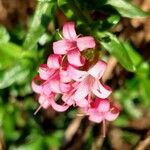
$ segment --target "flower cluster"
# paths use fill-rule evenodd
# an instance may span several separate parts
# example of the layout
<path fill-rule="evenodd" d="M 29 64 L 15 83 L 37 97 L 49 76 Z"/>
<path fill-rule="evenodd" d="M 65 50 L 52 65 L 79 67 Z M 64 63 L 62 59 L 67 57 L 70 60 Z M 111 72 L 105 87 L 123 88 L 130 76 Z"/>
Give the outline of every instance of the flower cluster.
<path fill-rule="evenodd" d="M 84 69 L 87 59 L 82 55 L 82 51 L 86 51 L 88 49 L 94 49 L 96 45 L 94 38 L 90 36 L 77 36 L 75 29 L 75 24 L 72 22 L 68 22 L 64 24 L 62 34 L 63 32 L 63 39 L 60 40 L 53 43 L 53 48 L 54 54 L 51 54 L 48 59 L 46 64 L 42 64 L 38 69 L 39 75 L 34 78 L 32 82 L 32 87 L 35 92 L 39 94 L 39 98 L 38 99 L 40 106 L 46 109 L 50 107 L 59 112 L 65 111 L 71 106 L 75 106 L 81 108 L 84 114 L 88 116 L 91 121 L 99 123 L 105 120 L 111 121 L 117 118 L 119 114 L 119 110 L 116 106 L 110 105 L 108 98 L 112 91 L 111 88 L 103 84 L 101 79 L 107 66 L 105 62 L 99 59 L 96 63 L 92 63 L 87 69 Z M 61 100 L 59 104 L 57 99 Z"/>

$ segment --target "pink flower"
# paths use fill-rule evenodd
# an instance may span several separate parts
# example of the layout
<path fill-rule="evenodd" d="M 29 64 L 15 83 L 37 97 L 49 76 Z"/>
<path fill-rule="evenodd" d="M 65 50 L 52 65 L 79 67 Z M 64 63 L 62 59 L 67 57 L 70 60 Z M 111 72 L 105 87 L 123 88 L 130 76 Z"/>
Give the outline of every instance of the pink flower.
<path fill-rule="evenodd" d="M 60 112 L 65 111 L 69 108 L 69 105 L 60 105 L 55 102 L 56 93 L 52 92 L 50 88 L 47 83 L 42 80 L 42 78 L 41 80 L 39 76 L 37 76 L 33 79 L 32 84 L 32 88 L 35 92 L 39 94 L 38 103 L 39 101 L 40 106 L 35 113 L 39 110 L 39 108 L 43 107 L 45 109 L 49 108 L 51 105 L 53 109 Z M 37 83 L 35 82 L 39 82 L 39 86 Z"/>
<path fill-rule="evenodd" d="M 89 103 L 87 99 L 85 98 L 80 99 L 78 100 L 74 99 L 74 94 L 76 90 L 77 86 L 78 88 L 78 83 L 76 82 L 72 84 L 72 86 L 71 90 L 65 93 L 63 93 L 62 98 L 62 99 L 67 105 L 71 106 L 71 105 L 75 106 L 84 107 L 88 107 L 89 105 Z"/>
<path fill-rule="evenodd" d="M 53 43 L 53 49 L 55 54 L 66 54 L 68 59 L 68 62 L 73 65 L 78 66 L 82 66 L 84 63 L 84 59 L 82 55 L 81 57 L 80 51 L 86 50 L 86 49 L 90 48 L 94 48 L 96 44 L 95 43 L 94 38 L 90 36 L 80 37 L 78 37 L 75 31 L 75 24 L 72 22 L 68 22 L 64 24 L 63 29 L 63 34 L 64 38 L 63 39 Z"/>
<path fill-rule="evenodd" d="M 52 106 L 55 110 L 60 111 L 65 111 L 70 106 L 66 105 L 60 105 L 56 104 L 55 99 L 56 94 L 66 92 L 70 90 L 71 86 L 69 83 L 72 80 L 67 76 L 67 72 L 60 67 L 62 67 L 61 65 L 62 59 L 60 55 L 59 55 L 54 54 L 50 55 L 48 59 L 47 64 L 44 64 L 39 67 L 39 76 L 37 76 L 33 79 L 32 84 L 32 89 L 37 93 L 40 95 L 38 100 L 41 106 L 46 109 L 47 108 L 50 106 Z"/>
<path fill-rule="evenodd" d="M 56 93 L 52 93 L 48 96 L 47 96 L 43 94 L 39 96 L 39 101 L 40 107 L 43 107 L 45 109 L 49 108 L 50 106 L 56 111 L 61 112 L 66 111 L 69 107 L 69 105 L 63 104 L 61 105 L 56 103 Z"/>
<path fill-rule="evenodd" d="M 119 113 L 119 108 L 115 106 L 111 105 L 110 104 L 109 100 L 107 99 L 102 99 L 96 98 L 94 102 L 91 102 L 91 107 L 87 109 L 84 110 L 85 114 L 89 116 L 89 120 L 90 120 L 94 122 L 99 123 L 103 121 L 104 120 L 112 121 L 114 120 L 118 117 Z"/>
<path fill-rule="evenodd" d="M 46 109 L 50 107 L 59 112 L 66 111 L 71 105 L 81 108 L 91 121 L 98 123 L 103 122 L 104 131 L 103 132 L 105 137 L 105 120 L 111 121 L 116 119 L 119 114 L 119 109 L 115 106 L 111 105 L 107 98 L 111 94 L 112 90 L 109 86 L 103 84 L 101 79 L 106 69 L 107 65 L 104 61 L 100 60 L 95 64 L 91 66 L 88 70 L 81 70 L 87 65 L 83 66 L 86 59 L 81 55 L 81 52 L 87 49 L 91 48 L 95 48 L 96 44 L 94 38 L 90 36 L 81 37 L 77 36 L 75 29 L 75 24 L 72 22 L 67 22 L 63 27 L 63 39 L 53 43 L 53 49 L 55 54 L 51 54 L 48 58 L 47 63 L 40 66 L 38 72 L 40 73 L 32 80 L 32 88 L 38 95 L 38 101 L 40 105 L 36 112 L 42 107 L 42 108 Z M 57 103 L 57 98 L 62 99 L 62 103 Z"/>
<path fill-rule="evenodd" d="M 101 123 L 102 121 L 103 125 L 103 137 L 105 137 L 106 133 L 106 127 L 105 123 L 106 119 L 108 121 L 112 121 L 116 119 L 119 115 L 120 111 L 118 107 L 110 104 L 109 100 L 107 99 L 102 99 L 96 98 L 94 102 L 91 102 L 91 107 L 89 108 L 83 108 L 84 113 L 89 116 L 89 120 L 97 123 Z"/>
<path fill-rule="evenodd" d="M 79 70 L 74 67 L 70 65 L 68 68 L 68 73 L 71 79 L 72 78 L 75 82 L 76 80 L 76 85 L 72 90 L 67 93 L 64 94 L 62 98 L 64 102 L 65 100 L 66 104 L 69 98 L 70 99 L 69 101 L 76 104 L 81 107 L 81 106 L 85 107 L 86 106 L 90 103 L 90 101 L 92 94 L 96 95 L 98 97 L 103 99 L 108 97 L 111 93 L 111 88 L 105 85 L 104 86 L 100 80 L 106 68 L 106 63 L 103 61 L 98 61 L 96 64 L 87 71 L 83 71 Z"/>
<path fill-rule="evenodd" d="M 61 61 L 63 61 L 61 56 L 56 54 L 51 54 L 48 59 L 47 64 L 46 66 L 46 64 L 42 65 L 39 69 L 39 74 L 41 79 L 46 80 L 46 84 L 48 84 L 50 89 L 51 89 L 52 92 L 58 93 L 62 93 L 66 91 L 69 91 L 70 87 L 70 84 L 68 84 L 71 80 L 68 75 L 67 70 L 64 70 L 63 65 L 67 65 L 62 63 L 64 62 Z"/>

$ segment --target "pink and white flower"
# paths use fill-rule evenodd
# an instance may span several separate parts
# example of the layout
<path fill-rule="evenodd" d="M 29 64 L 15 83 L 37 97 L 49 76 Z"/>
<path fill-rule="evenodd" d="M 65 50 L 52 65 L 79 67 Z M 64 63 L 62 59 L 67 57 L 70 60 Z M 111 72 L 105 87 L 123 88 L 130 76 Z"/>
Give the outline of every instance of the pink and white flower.
<path fill-rule="evenodd" d="M 42 108 L 41 107 L 45 109 L 49 108 L 51 105 L 53 109 L 60 112 L 65 111 L 69 108 L 69 105 L 64 104 L 62 105 L 57 104 L 55 98 L 56 100 L 56 93 L 52 92 L 52 91 L 46 82 L 45 80 L 45 82 L 38 76 L 37 76 L 33 79 L 32 84 L 32 88 L 35 92 L 39 94 L 38 103 L 39 101 L 40 107 L 38 108 Z M 40 82 L 40 84 L 39 85 L 35 82 Z"/>
<path fill-rule="evenodd" d="M 111 121 L 115 120 L 118 116 L 120 111 L 118 107 L 110 104 L 109 100 L 108 99 L 104 99 L 96 98 L 95 101 L 91 102 L 91 107 L 87 109 L 84 109 L 85 114 L 89 116 L 89 120 L 93 121 L 94 122 L 99 123 L 103 121 L 104 120 Z"/>
<path fill-rule="evenodd" d="M 116 119 L 119 115 L 120 111 L 119 107 L 116 106 L 111 104 L 110 103 L 108 99 L 104 99 L 96 98 L 95 101 L 91 102 L 90 107 L 88 108 L 84 108 L 82 109 L 85 114 L 86 115 L 88 116 L 90 121 L 97 123 L 101 123 L 102 121 L 103 129 L 102 127 L 103 137 L 107 136 L 106 135 L 106 120 L 108 121 L 112 121 Z"/>
<path fill-rule="evenodd" d="M 96 64 L 87 71 L 83 71 L 79 70 L 73 66 L 69 65 L 68 69 L 68 73 L 71 79 L 72 78 L 75 82 L 76 80 L 76 83 L 74 87 L 71 91 L 64 93 L 62 100 L 67 103 L 68 102 L 74 104 L 74 103 L 81 107 L 83 106 L 83 107 L 87 106 L 90 102 L 91 96 L 94 95 L 98 97 L 103 99 L 108 97 L 111 93 L 112 92 L 111 88 L 103 84 L 100 80 L 102 76 L 103 75 L 107 65 L 106 64 L 104 61 L 98 61 Z M 71 100 L 68 100 L 69 99 Z"/>
<path fill-rule="evenodd" d="M 75 66 L 82 66 L 84 64 L 84 60 L 85 60 L 83 56 L 81 56 L 80 52 L 87 49 L 91 48 L 95 48 L 95 41 L 93 37 L 89 36 L 81 37 L 77 36 L 75 29 L 75 24 L 72 22 L 68 22 L 64 24 L 63 29 L 63 39 L 53 43 L 53 49 L 55 54 L 67 55 L 68 61 L 71 64 Z"/>
<path fill-rule="evenodd" d="M 51 55 L 50 55 L 48 59 L 47 64 L 44 64 L 39 67 L 39 76 L 37 76 L 33 79 L 32 84 L 32 89 L 37 93 L 40 95 L 38 100 L 41 106 L 46 109 L 47 108 L 50 106 L 52 106 L 55 110 L 60 111 L 65 111 L 70 106 L 66 105 L 60 105 L 56 104 L 55 100 L 56 94 L 61 94 L 70 90 L 71 86 L 69 83 L 70 79 L 68 75 L 67 77 L 67 72 L 60 67 L 62 67 L 61 64 L 62 59 L 60 55 L 53 54 Z"/>

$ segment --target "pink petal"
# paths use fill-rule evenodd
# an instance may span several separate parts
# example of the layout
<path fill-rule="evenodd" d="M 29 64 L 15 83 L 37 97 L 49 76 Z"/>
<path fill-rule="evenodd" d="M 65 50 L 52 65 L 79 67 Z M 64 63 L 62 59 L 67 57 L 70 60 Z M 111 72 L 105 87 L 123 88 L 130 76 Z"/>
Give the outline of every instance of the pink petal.
<path fill-rule="evenodd" d="M 112 91 L 110 87 L 105 85 L 104 85 L 97 80 L 98 81 L 95 81 L 92 88 L 92 92 L 98 97 L 104 99 L 108 97 L 111 93 Z"/>
<path fill-rule="evenodd" d="M 59 71 L 58 71 L 53 75 L 54 76 L 47 81 L 49 83 L 50 89 L 52 92 L 57 93 L 61 93 L 60 86 L 60 80 L 59 75 Z"/>
<path fill-rule="evenodd" d="M 88 70 L 88 73 L 94 77 L 98 79 L 99 79 L 103 76 L 105 69 L 106 71 L 107 64 L 103 61 L 98 61 L 93 67 Z"/>
<path fill-rule="evenodd" d="M 70 65 L 69 65 L 67 69 L 69 77 L 76 81 L 81 81 L 87 76 L 87 72 L 86 71 L 82 71 L 77 69 L 74 67 Z"/>
<path fill-rule="evenodd" d="M 105 112 L 109 111 L 110 107 L 110 101 L 109 103 L 108 99 L 102 99 L 96 98 L 99 100 L 99 104 L 97 109 L 98 109 L 99 112 Z"/>
<path fill-rule="evenodd" d="M 74 22 L 68 22 L 64 24 L 63 29 L 63 35 L 65 39 L 72 40 L 72 41 L 76 39 L 77 36 L 75 30 L 75 26 Z"/>
<path fill-rule="evenodd" d="M 47 65 L 49 68 L 58 69 L 60 68 L 61 60 L 61 56 L 56 54 L 52 54 L 48 57 L 47 64 Z"/>
<path fill-rule="evenodd" d="M 50 87 L 50 83 L 48 82 L 46 82 L 43 84 L 42 93 L 49 97 L 51 95 L 52 91 Z"/>
<path fill-rule="evenodd" d="M 42 95 L 40 95 L 38 100 L 41 106 L 45 109 L 46 109 L 50 106 L 50 102 L 46 96 Z"/>
<path fill-rule="evenodd" d="M 63 94 L 62 99 L 66 104 L 70 106 L 75 104 L 74 100 L 73 100 L 71 95 L 69 94 L 71 93 L 65 94 L 67 93 Z"/>
<path fill-rule="evenodd" d="M 64 70 L 61 69 L 59 73 L 60 77 L 60 81 L 66 83 L 71 81 L 71 77 L 70 79 L 68 71 Z"/>
<path fill-rule="evenodd" d="M 111 121 L 115 120 L 119 115 L 120 110 L 118 110 L 120 109 L 115 106 L 111 106 L 109 113 L 108 111 L 105 117 L 106 120 Z"/>
<path fill-rule="evenodd" d="M 85 80 L 81 82 L 78 86 L 76 91 L 74 95 L 74 99 L 75 101 L 79 101 L 83 99 L 85 99 L 85 97 L 89 94 L 91 86 L 90 88 L 90 85 L 89 85 L 87 80 Z"/>
<path fill-rule="evenodd" d="M 51 91 L 55 93 L 61 93 L 60 85 L 60 81 L 57 79 L 53 79 L 50 81 L 50 85 L 49 83 Z"/>
<path fill-rule="evenodd" d="M 34 92 L 39 93 L 39 95 L 42 91 L 42 86 L 41 82 L 43 82 L 39 76 L 36 76 L 32 81 L 32 85 L 31 85 Z M 37 83 L 40 82 L 39 84 Z"/>
<path fill-rule="evenodd" d="M 73 49 L 75 50 L 71 50 L 67 53 L 68 61 L 69 63 L 75 66 L 83 66 L 85 61 L 84 57 L 82 56 L 81 55 L 78 49 Z"/>
<path fill-rule="evenodd" d="M 66 111 L 69 107 L 69 105 L 60 105 L 55 102 L 55 100 L 51 100 L 51 105 L 55 111 L 61 112 Z"/>
<path fill-rule="evenodd" d="M 99 112 L 96 110 L 98 109 L 92 108 L 91 107 L 87 109 L 87 114 L 89 115 L 93 115 L 97 114 L 97 116 Z"/>
<path fill-rule="evenodd" d="M 78 101 L 76 101 L 76 105 L 80 107 L 88 107 L 89 104 L 87 99 L 82 99 Z"/>
<path fill-rule="evenodd" d="M 65 40 L 60 40 L 56 42 L 53 43 L 53 49 L 55 54 L 66 54 L 68 50 L 72 48 L 73 46 L 74 48 L 74 43 L 72 42 L 68 42 L 70 41 L 63 39 Z"/>
<path fill-rule="evenodd" d="M 66 93 L 66 92 L 70 91 L 71 87 L 71 85 L 69 84 L 64 83 L 60 82 L 60 89 L 62 93 Z"/>
<path fill-rule="evenodd" d="M 89 120 L 94 122 L 98 123 L 102 122 L 103 118 L 102 116 L 97 114 L 94 114 L 89 116 Z"/>
<path fill-rule="evenodd" d="M 52 75 L 55 73 L 55 69 L 49 69 L 47 65 L 46 64 L 42 64 L 39 68 L 38 73 L 39 71 L 39 75 L 41 79 L 46 80 Z"/>
<path fill-rule="evenodd" d="M 94 38 L 90 36 L 84 36 L 86 37 L 81 37 L 77 39 L 77 46 L 81 52 L 82 51 L 90 48 L 95 48 L 96 44 Z"/>

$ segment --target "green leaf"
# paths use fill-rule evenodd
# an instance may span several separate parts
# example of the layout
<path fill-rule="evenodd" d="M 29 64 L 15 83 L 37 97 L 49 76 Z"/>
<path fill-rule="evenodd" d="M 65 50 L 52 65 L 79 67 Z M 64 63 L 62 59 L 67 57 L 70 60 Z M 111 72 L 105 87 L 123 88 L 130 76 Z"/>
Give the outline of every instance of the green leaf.
<path fill-rule="evenodd" d="M 4 27 L 2 26 L 0 26 L 0 43 L 5 43 L 9 41 L 10 37 L 8 33 Z"/>
<path fill-rule="evenodd" d="M 8 42 L 6 43 L 0 43 L 0 57 L 1 55 L 0 60 L 0 70 L 2 70 L 10 67 L 14 65 L 14 63 L 15 63 L 20 59 L 25 58 L 29 57 L 27 58 L 32 58 L 32 59 L 36 57 L 36 53 L 34 53 L 31 51 L 25 51 L 22 49 L 23 48 L 19 46 L 14 43 Z"/>
<path fill-rule="evenodd" d="M 150 68 L 150 64 L 147 62 L 143 62 L 138 66 L 137 71 L 137 73 L 140 78 L 149 78 Z"/>
<path fill-rule="evenodd" d="M 66 17 L 72 20 L 76 20 L 75 19 L 79 21 L 83 21 L 85 23 L 89 23 L 91 20 L 89 16 L 87 15 L 88 14 L 83 11 L 85 10 L 82 10 L 78 4 L 78 2 L 74 0 L 57 0 L 58 5 L 59 7 L 64 13 Z"/>
<path fill-rule="evenodd" d="M 57 0 L 58 5 L 61 10 L 63 11 L 67 18 L 72 19 L 74 16 L 74 14 L 71 7 L 67 7 L 70 5 L 67 5 L 71 2 L 70 1 L 64 0 Z"/>
<path fill-rule="evenodd" d="M 8 68 L 14 64 L 16 60 L 19 60 L 17 59 L 21 58 L 23 52 L 21 48 L 22 47 L 20 47 L 17 45 L 13 43 L 7 42 L 9 43 L 0 43 L 0 57 L 1 55 L 0 60 L 0 70 L 7 68 Z"/>
<path fill-rule="evenodd" d="M 150 99 L 149 101 L 150 95 L 150 91 L 149 93 L 150 85 L 150 79 L 145 79 L 141 80 L 141 81 L 139 85 L 140 90 L 140 94 L 144 105 L 148 108 L 150 107 Z"/>
<path fill-rule="evenodd" d="M 8 55 L 13 58 L 20 58 L 21 56 L 22 51 L 21 47 L 13 43 L 9 43 L 11 42 L 7 43 L 1 43 L 0 46 L 0 52 L 5 53 L 5 55 Z"/>
<path fill-rule="evenodd" d="M 25 40 L 23 44 L 24 49 L 29 50 L 35 50 L 37 49 L 37 45 L 40 38 L 46 30 L 49 22 L 52 17 L 53 17 L 55 8 L 55 3 L 51 2 L 49 3 L 39 2 L 37 6 L 37 8 L 32 22 L 28 33 Z"/>
<path fill-rule="evenodd" d="M 102 31 L 107 31 L 115 26 L 119 23 L 120 19 L 120 15 L 116 14 L 118 15 L 112 15 L 106 19 L 104 20 L 99 20 L 95 21 L 90 25 L 91 29 Z"/>
<path fill-rule="evenodd" d="M 136 18 L 148 16 L 149 14 L 145 12 L 136 6 L 125 0 L 109 0 L 105 3 L 108 4 L 114 7 L 122 16 L 132 18 Z"/>
<path fill-rule="evenodd" d="M 135 71 L 135 67 L 133 63 L 132 62 L 132 61 L 129 56 L 126 49 L 122 43 L 122 42 L 118 40 L 116 36 L 110 33 L 106 32 L 100 33 L 101 32 L 97 33 L 95 34 L 97 34 L 97 38 L 99 39 L 102 46 L 107 50 L 119 61 L 121 65 L 129 71 L 133 71 L 131 72 Z"/>
<path fill-rule="evenodd" d="M 122 42 L 125 47 L 128 54 L 134 65 L 137 66 L 141 63 L 143 59 L 142 58 L 140 54 L 139 55 L 137 51 L 136 53 L 136 50 L 132 47 L 130 43 L 126 42 Z"/>
<path fill-rule="evenodd" d="M 30 62 L 27 60 L 20 60 L 22 61 L 18 61 L 18 63 L 9 69 L 1 71 L 0 72 L 0 89 L 3 89 L 11 85 L 16 82 L 16 83 L 21 84 L 25 83 L 27 82 L 27 78 L 30 74 Z"/>

